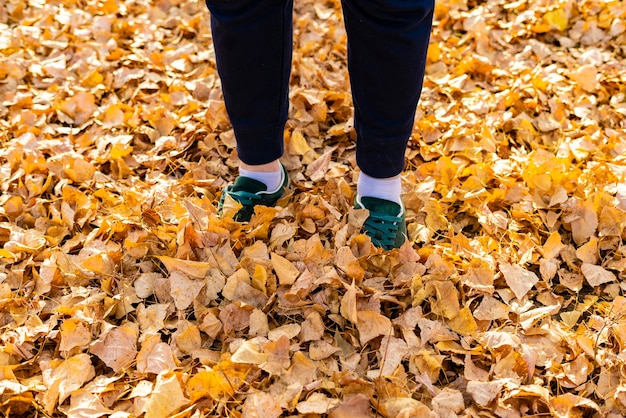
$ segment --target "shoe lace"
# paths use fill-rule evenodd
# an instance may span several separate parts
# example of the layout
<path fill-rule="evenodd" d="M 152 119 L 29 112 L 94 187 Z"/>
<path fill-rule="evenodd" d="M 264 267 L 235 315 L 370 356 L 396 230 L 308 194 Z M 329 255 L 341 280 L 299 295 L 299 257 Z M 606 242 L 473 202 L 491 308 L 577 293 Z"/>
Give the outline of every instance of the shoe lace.
<path fill-rule="evenodd" d="M 394 245 L 399 226 L 400 218 L 396 216 L 372 212 L 370 214 L 363 226 L 374 243 L 376 245 L 384 247 L 390 247 Z"/>

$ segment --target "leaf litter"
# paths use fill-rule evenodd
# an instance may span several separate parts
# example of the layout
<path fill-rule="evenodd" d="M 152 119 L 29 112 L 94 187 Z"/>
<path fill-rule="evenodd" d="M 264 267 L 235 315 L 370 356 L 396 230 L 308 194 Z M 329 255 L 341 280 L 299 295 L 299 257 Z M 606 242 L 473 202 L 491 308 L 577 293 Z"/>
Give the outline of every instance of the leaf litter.
<path fill-rule="evenodd" d="M 621 1 L 438 0 L 423 93 L 402 179 L 411 244 L 390 252 L 377 251 L 359 231 L 367 213 L 352 209 L 355 161 L 353 123 L 346 64 L 346 40 L 338 0 L 296 2 L 291 104 L 283 163 L 290 173 L 293 187 L 277 208 L 260 208 L 246 226 L 215 216 L 220 190 L 236 176 L 236 154 L 216 72 L 207 12 L 200 1 L 8 1 L 0 5 L 0 243 L 0 409 L 5 416 L 288 417 L 551 416 L 623 416 L 626 412 L 626 321 L 624 229 L 626 225 L 626 8 Z"/>

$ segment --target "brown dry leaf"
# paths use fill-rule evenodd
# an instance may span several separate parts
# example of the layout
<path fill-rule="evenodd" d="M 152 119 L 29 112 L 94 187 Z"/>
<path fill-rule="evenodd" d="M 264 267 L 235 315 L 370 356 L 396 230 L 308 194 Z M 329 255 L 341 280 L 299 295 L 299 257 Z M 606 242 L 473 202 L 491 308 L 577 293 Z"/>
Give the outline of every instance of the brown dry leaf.
<path fill-rule="evenodd" d="M 584 201 L 574 201 L 571 214 L 564 217 L 563 222 L 571 222 L 571 227 L 574 240 L 578 246 L 582 244 L 595 234 L 598 224 L 598 215 L 594 207 L 594 203 L 592 199 L 588 199 Z"/>
<path fill-rule="evenodd" d="M 420 418 L 432 418 L 433 414 L 427 406 L 419 401 L 408 397 L 392 397 L 385 400 L 381 406 L 382 413 L 385 418 L 413 418 L 411 417 Z"/>
<path fill-rule="evenodd" d="M 198 295 L 204 286 L 204 282 L 200 280 L 194 280 L 189 278 L 186 274 L 181 271 L 172 271 L 169 276 L 170 292 L 175 304 L 176 308 L 180 310 L 184 310 L 190 306 Z"/>
<path fill-rule="evenodd" d="M 305 321 L 302 323 L 300 336 L 303 342 L 320 340 L 324 334 L 325 328 L 322 317 L 318 312 L 314 311 L 307 316 Z"/>
<path fill-rule="evenodd" d="M 586 280 L 590 286 L 595 287 L 603 284 L 612 282 L 616 280 L 616 276 L 611 272 L 603 268 L 603 267 L 587 263 L 582 263 L 581 270 Z"/>
<path fill-rule="evenodd" d="M 105 336 L 100 338 L 90 346 L 90 352 L 99 357 L 107 366 L 112 368 L 116 372 L 117 372 L 131 365 L 137 354 L 137 340 L 139 332 L 136 324 L 130 322 L 114 328 L 107 332 Z"/>
<path fill-rule="evenodd" d="M 150 373 L 159 374 L 163 372 L 172 371 L 176 369 L 175 359 L 170 346 L 162 341 L 159 334 L 154 334 L 147 337 L 143 342 L 136 359 L 137 364 L 136 369 L 141 373 Z"/>
<path fill-rule="evenodd" d="M 374 311 L 358 311 L 358 317 L 357 328 L 359 332 L 359 340 L 362 346 L 371 340 L 379 336 L 390 336 L 392 333 L 392 327 L 390 319 Z"/>
<path fill-rule="evenodd" d="M 244 363 L 258 365 L 264 364 L 268 361 L 269 355 L 261 352 L 261 348 L 258 342 L 246 341 L 241 344 L 233 354 L 230 360 L 234 363 Z"/>
<path fill-rule="evenodd" d="M 72 118 L 72 122 L 77 125 L 82 125 L 88 121 L 96 110 L 95 99 L 94 95 L 88 92 L 79 92 L 61 103 L 60 110 Z"/>
<path fill-rule="evenodd" d="M 371 418 L 370 409 L 370 402 L 368 397 L 363 394 L 355 394 L 348 397 L 337 407 L 330 411 L 328 418 Z"/>
<path fill-rule="evenodd" d="M 58 407 L 58 408 L 68 416 L 75 417 L 92 417 L 109 416 L 114 412 L 105 406 L 99 396 L 82 389 L 73 392 L 71 396 L 69 408 Z"/>
<path fill-rule="evenodd" d="M 180 319 L 176 325 L 176 330 L 172 335 L 172 339 L 175 343 L 177 348 L 184 353 L 191 353 L 200 348 L 202 344 L 202 339 L 199 328 L 195 323 Z"/>
<path fill-rule="evenodd" d="M 499 301 L 493 297 L 489 296 L 484 296 L 480 303 L 478 307 L 474 310 L 473 315 L 476 319 L 481 320 L 493 320 L 507 318 L 510 311 L 509 307 L 503 303 Z"/>
<path fill-rule="evenodd" d="M 477 2 L 439 0 L 435 7 L 424 83 L 402 175 L 409 241 L 398 251 L 378 251 L 360 231 L 368 212 L 351 207 L 357 182 L 354 113 L 346 61 L 346 35 L 340 1 L 300 0 L 294 6 L 293 63 L 283 162 L 294 186 L 276 208 L 259 208 L 250 223 L 238 223 L 229 218 L 241 205 L 227 197 L 224 217 L 215 213 L 222 189 L 237 176 L 237 141 L 226 110 L 212 42 L 210 16 L 203 2 L 124 0 L 58 2 L 9 0 L 0 3 L 0 177 L 0 408 L 6 416 L 118 416 L 299 415 L 297 408 L 331 415 L 412 417 L 425 416 L 551 414 L 557 416 L 621 416 L 626 409 L 626 390 L 619 374 L 626 338 L 622 296 L 626 256 L 622 243 L 626 227 L 626 118 L 624 49 L 626 26 L 622 1 L 559 1 Z M 209 370 L 224 378 L 204 381 Z"/>
<path fill-rule="evenodd" d="M 382 339 L 379 353 L 380 363 L 381 365 L 380 376 L 391 376 L 404 359 L 409 354 L 409 348 L 407 344 L 404 340 L 390 336 L 386 336 Z"/>
<path fill-rule="evenodd" d="M 275 399 L 270 394 L 263 392 L 254 392 L 247 396 L 242 409 L 242 418 L 276 418 L 280 417 L 282 413 L 282 409 Z"/>
<path fill-rule="evenodd" d="M 453 417 L 457 414 L 460 414 L 465 408 L 465 403 L 461 392 L 454 389 L 446 388 L 436 395 L 432 400 L 433 411 L 440 417 L 445 416 Z"/>
<path fill-rule="evenodd" d="M 498 395 L 505 384 L 505 380 L 497 380 L 486 382 L 478 381 L 469 381 L 467 384 L 467 391 L 478 405 L 485 406 L 492 402 Z"/>
<path fill-rule="evenodd" d="M 534 286 L 540 279 L 532 272 L 525 269 L 519 265 L 513 265 L 506 263 L 500 263 L 500 268 L 504 276 L 507 283 L 518 299 L 521 300 Z"/>
<path fill-rule="evenodd" d="M 329 398 L 329 397 L 322 393 L 314 392 L 305 400 L 298 403 L 296 407 L 299 413 L 304 414 L 325 414 L 340 402 L 336 399 Z"/>

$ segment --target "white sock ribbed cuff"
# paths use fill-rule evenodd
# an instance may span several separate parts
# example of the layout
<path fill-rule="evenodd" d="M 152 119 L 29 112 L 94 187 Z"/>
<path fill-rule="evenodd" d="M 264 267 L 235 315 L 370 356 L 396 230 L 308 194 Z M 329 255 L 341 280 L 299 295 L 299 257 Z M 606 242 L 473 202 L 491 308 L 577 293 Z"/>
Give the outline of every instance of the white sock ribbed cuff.
<path fill-rule="evenodd" d="M 395 177 L 382 179 L 371 177 L 362 172 L 361 171 L 357 184 L 357 194 L 362 197 L 373 197 L 392 201 L 401 204 L 401 190 L 402 186 L 401 179 L 399 175 Z"/>
<path fill-rule="evenodd" d="M 263 183 L 267 186 L 267 191 L 272 192 L 279 188 L 283 181 L 283 172 L 282 167 L 279 167 L 279 170 L 274 172 L 261 172 L 249 170 L 239 167 L 239 175 L 250 178 Z"/>

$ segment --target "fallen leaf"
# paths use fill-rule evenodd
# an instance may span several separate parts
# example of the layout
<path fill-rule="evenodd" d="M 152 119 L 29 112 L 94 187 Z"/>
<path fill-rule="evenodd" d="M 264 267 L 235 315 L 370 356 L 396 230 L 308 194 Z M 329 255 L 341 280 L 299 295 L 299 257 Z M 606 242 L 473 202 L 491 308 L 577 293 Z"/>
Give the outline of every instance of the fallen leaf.
<path fill-rule="evenodd" d="M 137 326 L 133 323 L 127 323 L 119 327 L 116 327 L 107 332 L 105 337 L 99 339 L 91 345 L 90 352 L 97 356 L 109 367 L 115 372 L 117 372 L 131 365 L 137 354 L 137 345 L 138 331 Z"/>
<path fill-rule="evenodd" d="M 391 321 L 385 316 L 373 311 L 358 311 L 358 317 L 357 328 L 359 332 L 359 340 L 362 346 L 371 340 L 379 336 L 387 336 L 391 335 L 392 331 Z"/>
<path fill-rule="evenodd" d="M 242 418 L 279 418 L 282 414 L 282 409 L 275 399 L 270 394 L 263 392 L 253 392 L 247 396 L 242 409 Z"/>
<path fill-rule="evenodd" d="M 148 399 L 146 406 L 146 416 L 158 418 L 164 418 L 170 416 L 172 412 L 177 410 L 188 403 L 189 401 L 184 395 L 182 388 L 177 375 L 170 372 L 165 372 L 158 375 L 156 381 L 154 388 Z"/>
<path fill-rule="evenodd" d="M 504 276 L 507 283 L 517 298 L 521 300 L 534 286 L 539 280 L 539 279 L 533 272 L 529 271 L 518 265 L 513 265 L 506 263 L 500 263 L 500 268 Z"/>
<path fill-rule="evenodd" d="M 281 285 L 289 285 L 293 284 L 300 273 L 298 269 L 289 261 L 283 257 L 274 253 L 271 253 L 271 259 L 272 265 L 276 274 Z"/>
<path fill-rule="evenodd" d="M 595 287 L 600 285 L 606 283 L 612 282 L 616 280 L 616 276 L 611 272 L 603 268 L 603 267 L 587 263 L 583 263 L 581 266 L 581 270 L 586 280 L 590 286 Z"/>

